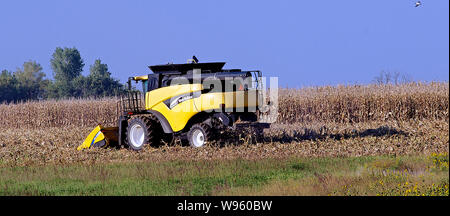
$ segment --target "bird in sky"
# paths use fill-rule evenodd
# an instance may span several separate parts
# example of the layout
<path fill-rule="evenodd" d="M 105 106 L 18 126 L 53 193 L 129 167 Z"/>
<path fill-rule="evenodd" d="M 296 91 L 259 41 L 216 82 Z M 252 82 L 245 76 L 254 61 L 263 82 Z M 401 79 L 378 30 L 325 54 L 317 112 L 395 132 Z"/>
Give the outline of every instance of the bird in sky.
<path fill-rule="evenodd" d="M 415 7 L 419 7 L 421 5 L 421 1 L 417 1 L 415 4 Z"/>

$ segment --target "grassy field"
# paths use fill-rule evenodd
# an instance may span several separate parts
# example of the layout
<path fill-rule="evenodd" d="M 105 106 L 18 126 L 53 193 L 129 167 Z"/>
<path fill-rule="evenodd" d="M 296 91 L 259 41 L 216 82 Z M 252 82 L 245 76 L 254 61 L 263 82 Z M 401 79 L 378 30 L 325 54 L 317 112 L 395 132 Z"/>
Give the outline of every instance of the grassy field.
<path fill-rule="evenodd" d="M 299 158 L 293 157 L 280 160 L 271 159 L 255 160 L 245 160 L 241 159 L 208 161 L 204 160 L 196 161 L 175 160 L 155 163 L 151 162 L 114 163 L 64 166 L 57 165 L 30 167 L 12 167 L 0 169 L 0 195 L 389 195 L 436 196 L 449 195 L 448 183 L 449 179 L 448 154 L 425 156 L 401 156 L 397 157 L 379 156 L 373 156 L 346 158 L 325 157 L 321 158 Z"/>
<path fill-rule="evenodd" d="M 115 99 L 26 102 L 15 104 L 0 104 L 0 195 L 444 195 L 448 196 L 449 108 L 449 83 L 412 83 L 400 85 L 339 86 L 280 90 L 278 121 L 265 131 L 264 139 L 256 141 L 252 135 L 247 133 L 235 134 L 235 138 L 226 143 L 214 143 L 198 150 L 177 143 L 159 147 L 147 146 L 139 153 L 124 148 L 92 149 L 77 151 L 78 147 L 96 124 L 114 125 L 116 121 Z"/>

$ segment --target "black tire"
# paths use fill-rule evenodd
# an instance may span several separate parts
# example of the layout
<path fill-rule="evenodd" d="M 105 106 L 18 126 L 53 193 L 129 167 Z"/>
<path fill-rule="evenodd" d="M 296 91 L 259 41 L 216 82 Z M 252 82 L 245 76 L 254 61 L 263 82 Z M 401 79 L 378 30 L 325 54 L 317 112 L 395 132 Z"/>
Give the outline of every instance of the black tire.
<path fill-rule="evenodd" d="M 207 124 L 199 123 L 192 126 L 187 134 L 187 138 L 190 146 L 194 148 L 199 148 L 203 147 L 208 144 L 211 139 L 211 128 Z"/>
<path fill-rule="evenodd" d="M 173 134 L 169 133 L 164 133 L 164 131 L 162 131 L 161 134 L 161 144 L 163 144 L 163 143 L 169 146 L 173 145 L 175 142 L 175 138 Z"/>
<path fill-rule="evenodd" d="M 160 136 L 157 135 L 163 131 L 157 120 L 153 115 L 140 115 L 131 117 L 128 121 L 128 126 L 126 132 L 125 144 L 131 149 L 136 151 L 140 151 L 145 144 L 152 145 L 160 145 Z"/>

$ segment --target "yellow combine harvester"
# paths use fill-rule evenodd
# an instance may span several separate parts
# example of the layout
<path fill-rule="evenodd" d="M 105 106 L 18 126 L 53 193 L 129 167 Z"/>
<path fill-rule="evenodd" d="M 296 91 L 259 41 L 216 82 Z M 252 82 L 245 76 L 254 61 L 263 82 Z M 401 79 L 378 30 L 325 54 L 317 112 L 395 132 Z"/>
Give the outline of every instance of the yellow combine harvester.
<path fill-rule="evenodd" d="M 243 71 L 239 69 L 223 70 L 224 62 L 199 63 L 195 56 L 187 64 L 171 64 L 148 66 L 154 73 L 143 76 L 132 77 L 128 78 L 128 93 L 122 97 L 118 103 L 119 127 L 105 128 L 100 125 L 92 131 L 78 150 L 93 147 L 101 147 L 111 145 L 127 146 L 132 149 L 138 151 L 142 149 L 145 144 L 156 145 L 160 144 L 162 140 L 169 142 L 176 136 L 188 142 L 193 147 L 202 147 L 226 130 L 249 127 L 261 132 L 263 128 L 269 128 L 270 124 L 259 121 L 264 105 L 263 88 L 261 80 L 262 75 L 260 71 Z M 132 81 L 142 82 L 142 91 L 132 90 Z"/>

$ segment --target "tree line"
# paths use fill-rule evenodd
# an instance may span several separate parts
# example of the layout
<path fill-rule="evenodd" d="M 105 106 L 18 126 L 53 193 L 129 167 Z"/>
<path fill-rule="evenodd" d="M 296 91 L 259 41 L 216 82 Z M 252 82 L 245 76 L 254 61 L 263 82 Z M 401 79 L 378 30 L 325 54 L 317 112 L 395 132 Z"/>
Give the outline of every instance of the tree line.
<path fill-rule="evenodd" d="M 374 77 L 373 82 L 380 85 L 387 84 L 394 84 L 396 85 L 405 83 L 409 83 L 413 81 L 412 77 L 408 74 L 403 74 L 399 72 L 395 71 L 396 72 L 391 72 L 382 70 L 379 74 L 379 75 Z"/>
<path fill-rule="evenodd" d="M 75 97 L 77 98 L 114 96 L 124 92 L 124 87 L 118 80 L 111 77 L 107 64 L 102 63 L 100 59 L 96 59 L 94 63 L 89 69 L 89 75 L 85 76 L 81 75 L 85 64 L 79 52 L 76 48 L 63 48 L 57 47 L 54 52 L 51 59 L 51 66 L 53 73 L 54 80 L 48 80 L 40 64 L 35 61 L 26 61 L 23 66 L 15 71 L 2 70 L 0 74 L 0 102 L 15 102 L 29 100 L 54 99 L 58 99 Z"/>

